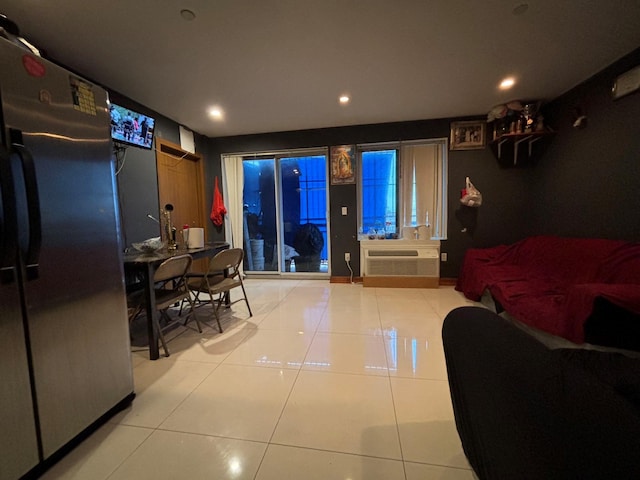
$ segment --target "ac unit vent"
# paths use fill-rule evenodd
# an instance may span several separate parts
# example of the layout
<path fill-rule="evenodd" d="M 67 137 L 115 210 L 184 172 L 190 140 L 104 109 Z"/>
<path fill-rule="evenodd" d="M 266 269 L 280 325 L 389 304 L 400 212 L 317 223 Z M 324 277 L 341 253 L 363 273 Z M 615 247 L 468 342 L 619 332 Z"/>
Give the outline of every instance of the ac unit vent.
<path fill-rule="evenodd" d="M 364 277 L 406 277 L 439 278 L 440 258 L 438 245 L 398 243 L 391 241 L 389 242 L 369 242 L 362 245 L 361 255 Z"/>
<path fill-rule="evenodd" d="M 371 257 L 387 257 L 391 256 L 404 257 L 415 257 L 419 256 L 418 250 L 394 250 L 388 249 L 390 250 L 369 250 L 367 254 Z"/>
<path fill-rule="evenodd" d="M 439 259 L 435 258 L 404 258 L 392 257 L 387 250 L 385 258 L 367 258 L 367 275 L 374 276 L 420 276 L 437 277 L 439 274 Z M 374 256 L 371 251 L 369 251 L 369 257 Z"/>

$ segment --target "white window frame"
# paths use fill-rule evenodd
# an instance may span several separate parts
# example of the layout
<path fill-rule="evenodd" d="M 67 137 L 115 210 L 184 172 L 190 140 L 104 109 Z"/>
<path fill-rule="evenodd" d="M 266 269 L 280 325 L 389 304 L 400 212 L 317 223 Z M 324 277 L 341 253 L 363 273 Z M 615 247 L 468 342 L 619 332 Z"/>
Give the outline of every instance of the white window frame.
<path fill-rule="evenodd" d="M 437 190 L 433 202 L 433 211 L 429 211 L 430 239 L 435 240 L 446 240 L 448 226 L 447 189 L 448 167 L 448 137 L 397 142 L 386 142 L 363 144 L 357 145 L 358 161 L 362 160 L 362 152 L 382 150 L 397 150 L 398 189 L 397 208 L 397 227 L 402 234 L 403 226 L 404 198 L 403 191 L 405 187 L 402 176 L 403 166 L 403 147 L 435 145 L 439 148 L 439 156 L 434 173 L 434 185 Z M 362 231 L 364 227 L 363 222 L 363 196 L 362 169 L 360 164 L 358 170 L 358 183 L 357 187 L 358 201 L 358 218 L 359 240 L 367 240 L 367 232 Z"/>

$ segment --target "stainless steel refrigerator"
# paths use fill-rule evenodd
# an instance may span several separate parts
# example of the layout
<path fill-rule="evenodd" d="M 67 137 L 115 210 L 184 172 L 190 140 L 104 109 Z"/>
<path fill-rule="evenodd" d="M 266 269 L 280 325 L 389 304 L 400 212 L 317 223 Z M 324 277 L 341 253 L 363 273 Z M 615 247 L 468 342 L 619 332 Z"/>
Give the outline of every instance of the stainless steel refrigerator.
<path fill-rule="evenodd" d="M 118 212 L 107 95 L 103 89 L 35 55 L 4 38 L 0 38 L 0 194 L 0 411 L 0 479 L 13 479 L 40 468 L 83 435 L 133 398 L 133 386 Z"/>

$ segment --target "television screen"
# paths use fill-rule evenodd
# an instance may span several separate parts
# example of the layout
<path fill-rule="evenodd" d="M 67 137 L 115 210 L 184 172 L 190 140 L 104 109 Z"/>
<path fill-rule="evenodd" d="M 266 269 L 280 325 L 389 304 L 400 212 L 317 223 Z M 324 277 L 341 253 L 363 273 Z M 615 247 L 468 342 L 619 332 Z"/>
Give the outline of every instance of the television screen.
<path fill-rule="evenodd" d="M 111 138 L 115 141 L 148 149 L 151 149 L 153 144 L 154 118 L 139 113 L 133 110 L 112 103 L 110 104 L 111 126 Z"/>

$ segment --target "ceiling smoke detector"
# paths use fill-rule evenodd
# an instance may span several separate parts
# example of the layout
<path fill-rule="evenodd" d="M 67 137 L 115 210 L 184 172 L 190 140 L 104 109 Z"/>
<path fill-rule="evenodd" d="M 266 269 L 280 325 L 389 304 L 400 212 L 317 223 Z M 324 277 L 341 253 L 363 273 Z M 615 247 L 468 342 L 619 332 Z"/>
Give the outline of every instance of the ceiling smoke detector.
<path fill-rule="evenodd" d="M 187 9 L 182 9 L 180 12 L 181 17 L 186 21 L 193 21 L 196 17 L 195 13 L 191 10 Z"/>

